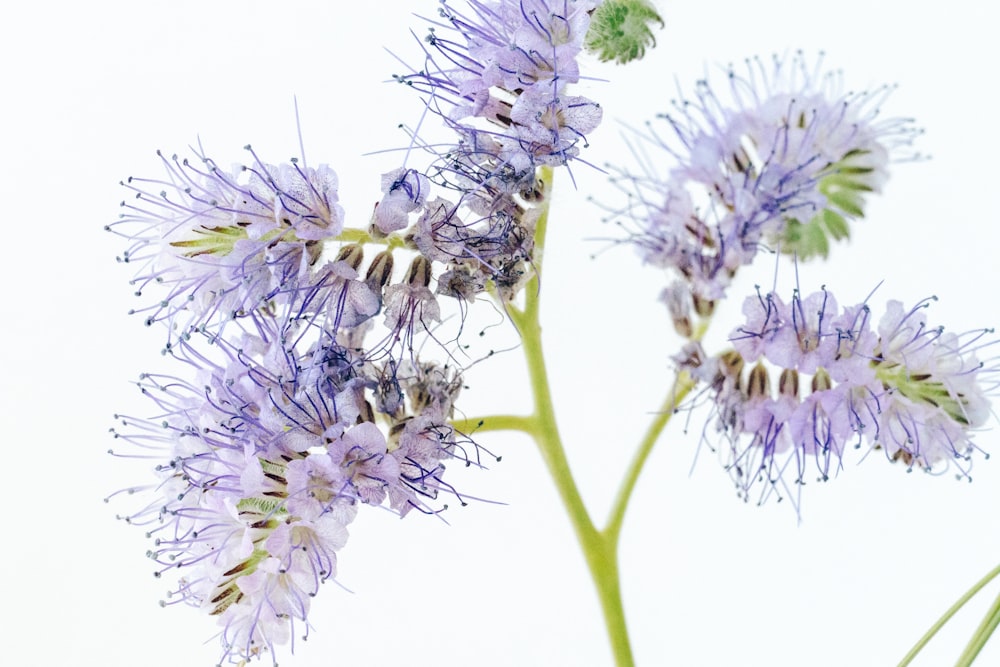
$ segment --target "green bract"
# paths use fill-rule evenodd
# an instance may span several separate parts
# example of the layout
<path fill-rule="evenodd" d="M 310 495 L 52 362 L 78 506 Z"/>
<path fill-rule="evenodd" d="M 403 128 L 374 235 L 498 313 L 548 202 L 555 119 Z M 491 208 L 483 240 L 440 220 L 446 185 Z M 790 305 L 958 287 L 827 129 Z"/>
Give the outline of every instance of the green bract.
<path fill-rule="evenodd" d="M 828 256 L 831 238 L 837 241 L 849 238 L 850 230 L 848 219 L 864 217 L 864 194 L 875 190 L 869 182 L 874 171 L 872 167 L 857 163 L 858 157 L 862 160 L 870 151 L 854 150 L 849 152 L 839 161 L 829 166 L 818 182 L 818 190 L 827 198 L 827 206 L 806 222 L 790 217 L 781 236 L 782 252 L 794 254 L 801 259 L 808 259 L 817 256 L 824 258 Z"/>

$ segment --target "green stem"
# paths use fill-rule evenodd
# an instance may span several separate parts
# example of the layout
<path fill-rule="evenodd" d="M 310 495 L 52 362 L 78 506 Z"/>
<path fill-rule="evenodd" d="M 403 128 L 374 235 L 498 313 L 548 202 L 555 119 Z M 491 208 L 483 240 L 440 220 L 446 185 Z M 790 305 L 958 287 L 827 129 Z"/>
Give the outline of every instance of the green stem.
<path fill-rule="evenodd" d="M 1000 595 L 998 595 L 956 663 L 956 667 L 967 667 L 972 665 L 978 655 L 1000 623 Z M 987 575 L 986 581 L 993 578 L 1000 569 L 1000 565 Z"/>
<path fill-rule="evenodd" d="M 400 248 L 407 247 L 407 241 L 401 236 L 397 234 L 392 234 L 382 237 L 376 237 L 366 230 L 355 228 L 346 228 L 336 237 L 336 241 L 344 243 L 352 243 L 384 245 L 387 249 L 392 250 Z"/>
<path fill-rule="evenodd" d="M 656 416 L 650 424 L 631 461 L 620 486 L 603 531 L 605 535 L 617 545 L 628 504 L 642 470 L 660 435 L 681 402 L 697 384 L 688 371 L 677 373 L 672 387 Z M 689 339 L 699 343 L 707 333 L 713 317 L 709 315 L 700 320 Z"/>
<path fill-rule="evenodd" d="M 620 667 L 631 667 L 634 663 L 626 625 L 620 590 L 616 542 L 605 538 L 595 527 L 587 511 L 570 469 L 556 421 L 541 339 L 541 327 L 538 321 L 537 305 L 526 307 L 524 320 L 519 325 L 523 349 L 528 366 L 535 407 L 531 431 L 569 517 L 581 547 L 597 591 L 616 664 Z"/>
<path fill-rule="evenodd" d="M 522 349 L 527 364 L 534 405 L 532 416 L 499 415 L 456 420 L 451 423 L 457 430 L 468 433 L 490 430 L 519 430 L 533 437 L 575 531 L 599 598 L 615 663 L 620 667 L 632 667 L 634 663 L 622 601 L 618 555 L 618 543 L 626 509 L 642 469 L 660 435 L 679 404 L 696 385 L 689 373 L 679 373 L 662 407 L 648 428 L 624 476 L 604 530 L 596 528 L 586 508 L 571 472 L 556 420 L 542 342 L 542 330 L 540 322 L 540 283 L 552 179 L 552 168 L 543 168 L 540 173 L 545 201 L 535 232 L 534 274 L 525 287 L 523 308 L 510 303 L 502 304 L 521 337 Z M 701 325 L 695 339 L 700 339 L 707 327 L 707 321 Z"/>
<path fill-rule="evenodd" d="M 975 584 L 939 618 L 911 649 L 901 661 L 897 667 L 906 667 L 946 623 L 973 597 L 985 586 L 1000 574 L 1000 564 Z M 961 662 L 968 652 L 979 632 L 972 639 L 960 659 L 959 665 L 971 664 L 971 662 Z M 989 617 L 983 621 L 985 625 Z M 979 649 L 975 649 L 977 655 Z M 985 626 L 981 625 L 980 630 Z M 974 658 L 975 654 L 970 657 Z"/>
<path fill-rule="evenodd" d="M 678 374 L 673 386 L 656 417 L 650 424 L 631 461 L 620 486 L 603 532 L 606 539 L 617 547 L 626 509 L 639 476 L 657 440 L 679 404 L 696 384 L 688 372 L 683 372 Z"/>
<path fill-rule="evenodd" d="M 466 434 L 508 430 L 513 431 L 519 431 L 531 434 L 535 429 L 535 418 L 513 415 L 491 415 L 475 418 L 469 418 L 453 420 L 449 423 L 458 431 Z"/>
<path fill-rule="evenodd" d="M 598 594 L 615 662 L 620 667 L 633 667 L 634 661 L 628 635 L 621 595 L 617 555 L 617 544 L 600 533 L 593 524 L 571 472 L 556 420 L 541 338 L 539 289 L 552 179 L 552 168 L 541 168 L 542 189 L 546 198 L 543 210 L 536 227 L 535 240 L 534 274 L 525 287 L 525 304 L 523 309 L 508 307 L 508 315 L 519 332 L 528 369 L 534 404 L 534 415 L 521 425 L 533 436 L 575 531 Z"/>

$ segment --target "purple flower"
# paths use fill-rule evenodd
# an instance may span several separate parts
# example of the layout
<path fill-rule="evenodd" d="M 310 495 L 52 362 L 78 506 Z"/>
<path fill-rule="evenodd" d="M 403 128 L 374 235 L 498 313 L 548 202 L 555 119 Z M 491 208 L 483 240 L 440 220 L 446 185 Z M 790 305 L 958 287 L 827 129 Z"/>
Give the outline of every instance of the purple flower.
<path fill-rule="evenodd" d="M 634 192 L 630 213 L 640 226 L 631 237 L 646 262 L 673 269 L 689 284 L 694 296 L 705 299 L 721 299 L 738 268 L 753 261 L 761 247 L 768 246 L 803 258 L 828 255 L 830 241 L 848 237 L 850 220 L 863 216 L 865 195 L 879 191 L 887 178 L 889 158 L 919 133 L 906 119 L 878 120 L 879 105 L 892 89 L 886 87 L 867 93 L 842 93 L 838 73 L 822 73 L 819 62 L 810 67 L 801 54 L 766 64 L 759 59 L 747 60 L 744 74 L 728 69 L 728 95 L 720 96 L 708 81 L 699 81 L 694 98 L 673 102 L 673 111 L 664 115 L 673 136 L 664 139 L 652 127 L 643 140 L 668 153 L 676 163 L 665 174 L 647 160 L 639 177 L 625 173 L 618 182 Z"/>
<path fill-rule="evenodd" d="M 439 318 L 436 293 L 468 302 L 492 286 L 504 301 L 512 299 L 531 276 L 534 230 L 546 194 L 537 173 L 538 167 L 568 164 L 586 144 L 586 137 L 602 120 L 601 106 L 583 96 L 567 94 L 568 86 L 580 80 L 577 58 L 582 52 L 592 10 L 601 3 L 596 0 L 468 0 L 466 13 L 441 0 L 440 21 L 433 21 L 426 40 L 424 67 L 396 79 L 427 95 L 425 104 L 456 136 L 455 143 L 424 143 L 415 135 L 412 144 L 432 155 L 432 163 L 423 171 L 405 165 L 382 176 L 382 197 L 373 214 L 371 234 L 392 237 L 386 242 L 393 248 L 406 244 L 430 261 L 428 279 L 381 285 L 387 325 L 397 340 L 407 340 Z M 437 289 L 430 288 L 436 274 Z"/>
<path fill-rule="evenodd" d="M 123 185 L 135 194 L 133 200 L 121 202 L 125 213 L 108 228 L 132 241 L 120 260 L 139 266 L 134 281 L 139 296 L 152 287 L 164 292 L 153 304 L 135 311 L 147 313 L 146 324 L 161 320 L 184 327 L 251 315 L 276 295 L 308 281 L 311 268 L 320 255 L 323 242 L 339 235 L 343 228 L 343 212 L 337 203 L 337 175 L 324 165 L 315 170 L 294 163 L 272 166 L 256 160 L 250 167 L 238 167 L 231 173 L 224 172 L 209 158 L 196 153 L 200 166 L 174 156 L 169 159 L 161 156 L 167 172 L 167 181 L 131 178 Z"/>
<path fill-rule="evenodd" d="M 322 328 L 361 312 L 333 302 L 368 303 L 374 287 L 356 278 L 357 246 L 346 246 L 312 289 L 284 302 L 287 313 L 274 308 L 255 321 L 254 333 L 229 329 L 225 335 L 196 333 L 176 341 L 170 356 L 198 373 L 196 382 L 173 376 L 144 376 L 139 386 L 156 407 L 156 415 L 147 419 L 124 417 L 115 435 L 132 446 L 129 455 L 158 459 L 159 484 L 144 490 L 148 504 L 125 517 L 131 523 L 144 526 L 155 543 L 147 555 L 159 565 L 158 576 L 174 571 L 180 577 L 168 601 L 192 605 L 219 619 L 223 658 L 236 662 L 271 653 L 307 628 L 310 603 L 324 581 L 336 576 L 337 557 L 361 505 L 384 506 L 404 517 L 414 509 L 430 514 L 441 510 L 435 501 L 442 490 L 463 499 L 444 479 L 446 459 L 457 459 L 465 465 L 478 464 L 478 447 L 447 424 L 462 383 L 459 370 L 416 358 L 398 363 L 384 344 L 373 349 L 344 345 L 364 341 L 367 326 Z M 405 286 L 413 293 L 406 299 L 387 298 L 387 311 L 403 319 L 428 317 L 434 303 L 420 269 L 428 260 L 419 257 Z M 351 301 L 352 291 L 368 295 Z"/>
<path fill-rule="evenodd" d="M 440 13 L 445 22 L 435 24 L 428 37 L 427 62 L 423 70 L 398 79 L 447 104 L 441 111 L 466 144 L 466 151 L 481 163 L 485 153 L 497 160 L 497 169 L 509 164 L 518 173 L 532 174 L 534 166 L 564 164 L 578 154 L 578 144 L 586 144 L 585 136 L 601 121 L 601 107 L 584 97 L 565 95 L 565 87 L 579 80 L 578 60 L 590 22 L 590 12 L 600 3 L 594 0 L 468 0 L 468 13 L 462 13 L 443 0 Z M 491 126 L 473 123 L 470 119 L 481 119 Z"/>
<path fill-rule="evenodd" d="M 426 329 L 433 323 L 440 321 L 440 309 L 435 297 L 429 288 L 431 277 L 431 263 L 424 256 L 417 256 L 410 265 L 405 280 L 401 283 L 390 285 L 384 290 L 385 308 L 385 325 L 398 337 L 409 337 Z"/>
<path fill-rule="evenodd" d="M 426 200 L 431 186 L 427 178 L 413 170 L 401 168 L 382 175 L 382 185 L 383 197 L 378 204 L 373 215 L 373 225 L 385 235 L 409 226 L 409 214 L 421 208 Z"/>
<path fill-rule="evenodd" d="M 381 285 L 361 278 L 357 271 L 363 260 L 363 251 L 360 245 L 347 245 L 342 247 L 337 259 L 316 270 L 313 282 L 296 294 L 299 316 L 323 312 L 327 314 L 326 324 L 333 331 L 358 327 L 378 313 L 381 307 Z"/>
<path fill-rule="evenodd" d="M 866 303 L 839 309 L 832 294 L 825 290 L 802 298 L 796 292 L 787 306 L 776 294 L 750 296 L 744 303 L 745 323 L 730 336 L 735 349 L 705 362 L 703 352 L 689 353 L 682 362 L 710 387 L 715 429 L 723 434 L 727 465 L 744 499 L 760 481 L 766 484 L 758 497 L 762 501 L 773 491 L 798 497 L 788 484 L 803 485 L 812 474 L 824 481 L 839 469 L 843 455 L 851 448 L 883 449 L 889 459 L 933 472 L 955 463 L 961 477 L 967 477 L 974 450 L 973 431 L 989 419 L 988 397 L 995 391 L 996 364 L 986 365 L 978 359 L 978 350 L 995 341 L 983 341 L 989 330 L 956 335 L 926 326 L 925 301 L 908 310 L 893 300 L 875 329 Z"/>

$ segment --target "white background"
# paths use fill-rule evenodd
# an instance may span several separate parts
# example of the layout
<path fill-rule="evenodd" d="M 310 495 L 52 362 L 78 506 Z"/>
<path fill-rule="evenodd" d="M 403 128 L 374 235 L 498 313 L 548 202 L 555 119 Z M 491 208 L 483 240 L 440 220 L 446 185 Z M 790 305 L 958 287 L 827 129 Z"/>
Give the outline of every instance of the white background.
<path fill-rule="evenodd" d="M 148 480 L 142 463 L 108 457 L 113 413 L 146 410 L 129 381 L 158 362 L 161 335 L 124 314 L 132 306 L 127 271 L 113 260 L 123 246 L 101 228 L 116 217 L 122 177 L 160 174 L 154 151 L 180 152 L 200 138 L 221 165 L 240 160 L 249 141 L 268 162 L 299 154 L 292 98 L 297 94 L 308 159 L 337 169 L 350 224 L 363 224 L 378 193 L 378 178 L 399 156 L 360 157 L 367 152 L 406 145 L 397 124 L 417 122 L 418 97 L 385 80 L 403 68 L 382 47 L 419 60 L 410 30 L 425 31 L 407 11 L 433 15 L 434 2 L 173 2 L 22 3 L 0 19 L 0 185 L 3 205 L 2 316 L 2 552 L 3 658 L 7 664 L 172 667 L 216 664 L 213 621 L 191 609 L 158 607 L 169 582 L 154 580 L 142 532 L 114 520 L 129 504 L 101 502 L 109 492 Z M 892 665 L 961 592 L 1000 560 L 998 462 L 977 460 L 973 484 L 905 472 L 876 456 L 847 462 L 837 480 L 805 487 L 801 525 L 789 503 L 748 506 L 736 499 L 726 473 L 706 454 L 689 475 L 698 442 L 676 423 L 654 453 L 639 484 L 621 544 L 625 596 L 637 660 L 641 665 Z M 636 123 L 666 109 L 679 81 L 685 89 L 708 68 L 753 54 L 824 49 L 851 89 L 897 82 L 886 115 L 913 115 L 928 132 L 918 143 L 932 161 L 896 165 L 884 196 L 873 201 L 850 246 L 837 247 L 830 262 L 801 271 L 804 290 L 827 284 L 844 303 L 863 299 L 878 281 L 886 281 L 871 303 L 939 295 L 930 317 L 956 331 L 998 324 L 996 189 L 996 19 L 979 2 L 686 2 L 663 3 L 667 27 L 649 59 L 631 69 L 591 69 L 610 81 L 586 87 L 605 108 L 606 123 L 591 136 L 590 160 L 625 162 L 616 118 Z M 529 441 L 492 433 L 481 440 L 505 457 L 492 471 L 455 476 L 463 488 L 508 505 L 473 504 L 447 512 L 448 523 L 371 511 L 359 518 L 340 560 L 340 580 L 353 594 L 329 584 L 314 603 L 312 637 L 281 665 L 605 665 L 610 661 L 595 597 L 566 520 Z M 601 518 L 634 443 L 665 391 L 674 339 L 656 296 L 664 278 L 619 248 L 590 259 L 615 232 L 575 199 L 607 192 L 598 173 L 577 166 L 578 194 L 561 175 L 547 259 L 544 320 L 562 427 L 586 498 Z M 516 411 L 527 405 L 516 351 L 470 374 L 466 410 Z M 942 665 L 955 660 L 996 586 L 956 618 L 916 665 Z M 770 266 L 741 282 L 742 292 L 773 279 Z M 984 450 L 996 451 L 1000 434 L 987 431 L 976 438 Z M 1000 637 L 981 663 L 1000 662 Z"/>

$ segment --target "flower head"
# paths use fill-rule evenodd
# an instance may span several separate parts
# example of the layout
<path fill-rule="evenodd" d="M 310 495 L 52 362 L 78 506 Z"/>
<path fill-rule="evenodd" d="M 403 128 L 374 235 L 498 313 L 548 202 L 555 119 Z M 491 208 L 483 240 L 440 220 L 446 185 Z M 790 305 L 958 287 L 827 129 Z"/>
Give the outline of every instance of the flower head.
<path fill-rule="evenodd" d="M 347 544 L 347 528 L 362 506 L 382 506 L 404 517 L 414 509 L 431 514 L 440 510 L 435 501 L 441 491 L 456 493 L 445 478 L 445 461 L 456 458 L 466 464 L 478 463 L 476 445 L 447 424 L 462 380 L 458 371 L 429 362 L 399 364 L 381 348 L 368 357 L 363 349 L 347 347 L 312 321 L 288 317 L 261 319 L 255 334 L 213 336 L 211 348 L 202 351 L 198 335 L 179 340 L 171 349 L 173 356 L 200 370 L 197 382 L 160 375 L 144 375 L 139 387 L 156 405 L 160 415 L 150 419 L 123 418 L 115 436 L 158 457 L 159 484 L 149 490 L 148 504 L 125 518 L 144 527 L 155 541 L 148 555 L 159 565 L 158 576 L 173 571 L 180 577 L 169 601 L 195 605 L 219 620 L 224 657 L 237 661 L 272 653 L 295 634 L 296 625 L 307 630 L 310 605 L 323 582 L 336 576 L 338 552 Z M 387 400 L 392 387 L 399 397 Z"/>
<path fill-rule="evenodd" d="M 641 226 L 632 237 L 646 261 L 675 270 L 696 296 L 706 299 L 720 299 L 738 268 L 753 261 L 761 246 L 769 246 L 804 259 L 828 254 L 830 241 L 848 237 L 850 220 L 863 216 L 865 195 L 879 191 L 887 178 L 889 158 L 918 133 L 907 119 L 878 119 L 879 106 L 892 89 L 887 86 L 868 93 L 842 93 L 838 73 L 822 73 L 820 60 L 811 68 L 801 54 L 767 64 L 758 59 L 748 60 L 743 74 L 732 68 L 727 71 L 728 95 L 720 95 L 707 80 L 699 81 L 694 98 L 673 103 L 673 111 L 663 115 L 674 137 L 665 139 L 653 131 L 644 139 L 671 155 L 677 163 L 664 178 L 651 166 L 643 176 L 625 175 L 624 181 L 639 194 L 633 212 Z"/>
<path fill-rule="evenodd" d="M 986 365 L 977 355 L 989 330 L 957 335 L 927 326 L 924 312 L 928 300 L 909 310 L 893 300 L 875 327 L 867 303 L 840 308 L 826 289 L 802 298 L 796 291 L 788 305 L 772 293 L 748 298 L 744 305 L 745 323 L 730 335 L 734 349 L 705 363 L 701 354 L 689 355 L 685 363 L 697 369 L 696 374 L 709 383 L 713 401 L 715 428 L 724 434 L 727 464 L 744 498 L 759 481 L 769 483 L 761 493 L 761 501 L 776 487 L 787 489 L 787 474 L 796 485 L 805 483 L 811 472 L 824 481 L 840 468 L 842 455 L 851 448 L 882 449 L 890 460 L 934 472 L 956 463 L 961 477 L 966 477 L 974 450 L 973 431 L 989 419 L 988 397 L 995 389 L 996 364 Z"/>
<path fill-rule="evenodd" d="M 240 166 L 226 173 L 209 158 L 197 153 L 198 162 L 160 155 L 167 172 L 167 181 L 131 178 L 123 185 L 135 194 L 132 200 L 121 202 L 125 213 L 109 229 L 131 240 L 131 245 L 120 260 L 139 266 L 134 281 L 139 296 L 151 285 L 167 292 L 149 306 L 136 311 L 147 313 L 146 324 L 162 320 L 185 327 L 250 315 L 278 293 L 289 290 L 308 280 L 309 272 L 321 253 L 323 241 L 336 237 L 343 228 L 343 212 L 338 203 L 336 174 L 324 165 L 314 170 L 294 163 L 272 166 L 257 160 L 250 166 Z"/>
<path fill-rule="evenodd" d="M 585 137 L 601 120 L 600 106 L 584 97 L 564 95 L 566 86 L 580 80 L 577 57 L 581 53 L 596 0 L 468 0 L 468 13 L 462 13 L 443 0 L 440 14 L 445 23 L 434 26 L 428 36 L 427 64 L 423 70 L 398 79 L 430 94 L 448 106 L 441 112 L 471 147 L 491 153 L 498 164 L 512 166 L 517 172 L 532 171 L 536 165 L 559 165 L 576 156 L 579 144 L 585 144 Z M 471 118 L 486 121 L 493 127 L 470 123 Z"/>

